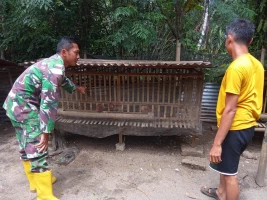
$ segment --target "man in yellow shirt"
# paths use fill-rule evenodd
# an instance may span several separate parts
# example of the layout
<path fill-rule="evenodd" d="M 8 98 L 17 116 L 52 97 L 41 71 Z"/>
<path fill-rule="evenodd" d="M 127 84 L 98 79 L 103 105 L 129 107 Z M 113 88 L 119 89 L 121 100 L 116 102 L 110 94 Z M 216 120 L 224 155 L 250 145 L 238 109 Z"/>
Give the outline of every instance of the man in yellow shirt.
<path fill-rule="evenodd" d="M 218 188 L 210 188 L 202 187 L 201 192 L 216 199 L 223 200 L 237 200 L 239 195 L 238 179 L 237 177 L 239 160 L 242 153 L 246 148 L 249 142 L 251 141 L 254 134 L 254 128 L 257 124 L 262 108 L 264 80 L 264 69 L 261 63 L 249 53 L 248 48 L 252 41 L 255 28 L 253 23 L 246 19 L 236 19 L 226 27 L 226 40 L 225 45 L 229 55 L 232 57 L 233 61 L 227 69 L 221 84 L 217 105 L 216 114 L 217 118 L 218 130 L 212 147 L 210 151 L 210 167 L 214 170 L 220 173 L 220 184 Z"/>

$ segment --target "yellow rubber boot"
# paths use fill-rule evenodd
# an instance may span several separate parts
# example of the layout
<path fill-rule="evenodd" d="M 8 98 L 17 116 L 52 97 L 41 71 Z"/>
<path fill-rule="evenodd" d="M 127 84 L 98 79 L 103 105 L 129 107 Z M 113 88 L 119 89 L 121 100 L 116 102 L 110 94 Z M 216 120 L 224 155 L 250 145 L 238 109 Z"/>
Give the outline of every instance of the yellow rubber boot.
<path fill-rule="evenodd" d="M 30 191 L 32 192 L 36 192 L 36 189 L 34 181 L 33 174 L 30 170 L 31 169 L 31 165 L 30 161 L 23 161 L 24 171 L 26 175 L 30 185 Z"/>
<path fill-rule="evenodd" d="M 52 170 L 40 173 L 34 173 L 34 181 L 36 186 L 37 194 L 37 200 L 60 200 L 53 195 L 52 182 Z"/>
<path fill-rule="evenodd" d="M 30 161 L 23 161 L 24 171 L 26 175 L 30 185 L 30 192 L 31 192 L 35 193 L 36 191 L 36 187 L 34 182 L 33 173 L 29 170 L 31 170 L 31 165 Z M 56 180 L 56 177 L 52 176 L 52 184 L 56 182 L 57 178 Z"/>

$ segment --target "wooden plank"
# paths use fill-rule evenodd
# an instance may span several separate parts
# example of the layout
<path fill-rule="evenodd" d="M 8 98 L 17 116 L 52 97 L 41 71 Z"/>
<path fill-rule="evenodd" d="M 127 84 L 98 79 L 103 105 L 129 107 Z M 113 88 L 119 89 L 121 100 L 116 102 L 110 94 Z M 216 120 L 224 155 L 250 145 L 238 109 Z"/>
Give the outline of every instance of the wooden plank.
<path fill-rule="evenodd" d="M 140 102 L 140 76 L 137 76 L 137 102 Z M 137 112 L 138 112 L 138 111 L 137 110 Z"/>
<path fill-rule="evenodd" d="M 262 144 L 261 152 L 260 157 L 258 168 L 256 176 L 256 183 L 260 186 L 265 186 L 266 182 L 265 184 L 265 177 L 267 162 L 267 127 L 264 132 L 264 136 Z"/>
<path fill-rule="evenodd" d="M 109 77 L 109 101 L 112 102 L 112 98 L 111 85 L 111 76 L 107 76 Z M 108 111 L 110 111 L 110 109 L 108 106 Z"/>
<path fill-rule="evenodd" d="M 135 102 L 135 88 L 134 85 L 135 87 L 134 81 L 135 83 L 135 76 L 131 76 L 132 80 L 132 102 Z M 135 112 L 135 106 L 133 106 L 133 112 Z"/>
<path fill-rule="evenodd" d="M 92 99 L 92 76 L 89 75 L 88 78 L 89 78 L 88 82 L 89 80 L 89 96 L 91 101 Z M 92 108 L 92 104 L 90 100 L 90 107 L 89 109 L 91 112 Z"/>
<path fill-rule="evenodd" d="M 122 96 L 122 102 L 125 103 L 125 97 L 124 93 L 125 89 L 125 76 L 123 76 L 121 77 L 122 83 L 122 91 L 120 91 L 120 92 Z M 122 108 L 122 110 L 123 110 L 123 109 Z"/>
<path fill-rule="evenodd" d="M 103 79 L 104 89 L 104 101 L 107 102 L 107 92 L 106 79 L 106 75 L 103 75 Z"/>
<path fill-rule="evenodd" d="M 155 76 L 152 76 L 152 101 L 151 99 L 152 107 L 152 113 L 155 113 L 155 108 L 154 104 L 155 100 L 154 98 L 155 90 Z"/>
<path fill-rule="evenodd" d="M 145 76 L 142 76 L 142 87 L 139 89 L 142 90 L 142 102 L 145 102 Z"/>
<path fill-rule="evenodd" d="M 130 98 L 130 76 L 127 76 L 127 103 L 128 101 L 127 106 L 127 111 L 129 114 L 130 110 L 130 104 L 129 106 Z"/>
<path fill-rule="evenodd" d="M 102 102 L 102 80 L 101 82 L 102 76 L 99 75 L 98 78 L 99 87 L 98 85 L 99 89 L 99 93 L 98 91 L 100 102 Z"/>
<path fill-rule="evenodd" d="M 157 103 L 160 104 L 160 98 L 159 100 L 160 96 L 160 80 L 161 78 L 162 77 L 158 76 L 158 82 L 157 95 Z M 158 119 L 160 116 L 160 106 L 158 106 L 157 115 Z"/>
<path fill-rule="evenodd" d="M 181 115 L 180 114 L 181 110 L 180 106 L 181 102 L 181 98 L 182 88 L 183 82 L 182 77 L 179 77 L 178 86 L 179 87 L 178 90 L 178 96 L 177 99 L 178 99 L 177 103 L 178 101 L 177 105 L 178 103 L 177 116 L 178 120 L 181 120 Z"/>
<path fill-rule="evenodd" d="M 114 89 L 113 87 L 114 97 L 114 102 L 118 101 L 117 100 L 117 84 L 116 77 L 118 76 L 114 76 L 113 79 L 113 85 Z"/>
<path fill-rule="evenodd" d="M 146 76 L 147 84 L 147 104 L 149 104 L 150 100 L 150 76 Z M 154 93 L 154 91 L 151 92 Z"/>
<path fill-rule="evenodd" d="M 116 91 L 117 93 L 116 98 L 117 96 L 116 100 L 117 102 L 121 102 L 121 78 L 124 77 L 119 75 L 115 77 L 117 77 L 116 85 L 117 83 L 117 90 Z"/>
<path fill-rule="evenodd" d="M 94 86 L 93 84 L 94 91 L 94 95 L 95 99 L 94 97 L 95 102 L 98 102 L 97 95 L 97 88 L 96 79 L 96 75 L 92 76 L 94 77 Z"/>

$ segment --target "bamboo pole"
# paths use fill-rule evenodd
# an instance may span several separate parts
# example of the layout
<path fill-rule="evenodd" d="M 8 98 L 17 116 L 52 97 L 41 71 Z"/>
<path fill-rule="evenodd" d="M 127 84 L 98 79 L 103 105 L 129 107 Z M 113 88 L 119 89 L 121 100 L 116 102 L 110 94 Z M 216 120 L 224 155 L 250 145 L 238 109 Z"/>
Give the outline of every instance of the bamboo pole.
<path fill-rule="evenodd" d="M 267 162 L 267 128 L 265 128 L 264 137 L 263 139 L 261 152 L 260 157 L 257 173 L 255 182 L 261 187 L 265 186 L 265 180 L 264 182 L 265 177 Z M 267 126 L 267 123 L 266 124 Z"/>

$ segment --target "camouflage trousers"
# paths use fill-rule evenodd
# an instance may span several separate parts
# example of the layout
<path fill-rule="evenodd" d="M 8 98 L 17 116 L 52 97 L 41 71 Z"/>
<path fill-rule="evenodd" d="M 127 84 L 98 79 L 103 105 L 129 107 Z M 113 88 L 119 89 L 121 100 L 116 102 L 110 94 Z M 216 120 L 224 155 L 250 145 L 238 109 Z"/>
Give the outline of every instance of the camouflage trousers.
<path fill-rule="evenodd" d="M 20 158 L 25 161 L 28 160 L 31 162 L 31 172 L 38 172 L 36 173 L 43 172 L 49 170 L 50 170 L 50 168 L 47 162 L 48 151 L 41 152 L 39 153 L 37 148 L 34 146 L 40 142 L 41 135 L 42 133 L 40 129 L 40 125 L 39 120 L 34 120 L 30 122 L 26 123 L 22 123 L 11 120 L 12 125 L 15 129 L 16 135 L 17 141 L 18 139 L 20 149 L 19 152 L 21 154 Z"/>

